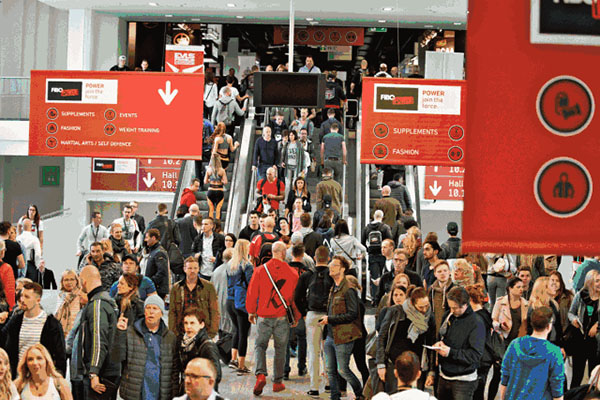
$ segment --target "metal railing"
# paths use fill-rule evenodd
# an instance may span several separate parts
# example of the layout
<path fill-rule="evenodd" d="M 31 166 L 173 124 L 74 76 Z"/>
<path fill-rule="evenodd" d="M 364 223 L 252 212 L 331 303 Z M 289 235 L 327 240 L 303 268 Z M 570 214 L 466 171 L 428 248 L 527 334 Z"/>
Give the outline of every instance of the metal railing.
<path fill-rule="evenodd" d="M 30 83 L 30 77 L 6 77 L 0 77 L 0 120 L 29 120 Z"/>

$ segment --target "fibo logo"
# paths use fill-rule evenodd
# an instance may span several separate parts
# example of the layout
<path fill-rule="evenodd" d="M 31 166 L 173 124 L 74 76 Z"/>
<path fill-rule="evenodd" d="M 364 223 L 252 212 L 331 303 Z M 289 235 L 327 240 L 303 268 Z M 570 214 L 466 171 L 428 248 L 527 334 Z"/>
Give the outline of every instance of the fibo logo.
<path fill-rule="evenodd" d="M 419 90 L 415 87 L 408 87 L 397 85 L 392 85 L 388 86 L 375 86 L 375 111 L 417 111 L 418 109 Z"/>
<path fill-rule="evenodd" d="M 82 81 L 59 81 L 47 80 L 47 86 L 46 101 L 73 101 L 78 102 L 82 100 Z"/>
<path fill-rule="evenodd" d="M 395 105 L 414 104 L 415 98 L 411 96 L 398 97 L 392 94 L 382 94 L 380 97 L 381 100 L 390 101 Z"/>

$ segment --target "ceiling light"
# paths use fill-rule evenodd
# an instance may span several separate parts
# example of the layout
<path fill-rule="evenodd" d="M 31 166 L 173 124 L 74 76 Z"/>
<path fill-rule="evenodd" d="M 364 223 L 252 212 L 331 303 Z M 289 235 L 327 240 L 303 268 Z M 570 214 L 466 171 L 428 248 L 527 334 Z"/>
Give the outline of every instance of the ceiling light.
<path fill-rule="evenodd" d="M 158 5 L 158 3 L 154 2 L 149 2 L 148 5 L 153 7 L 157 7 Z"/>
<path fill-rule="evenodd" d="M 455 23 L 453 24 L 458 26 L 463 24 L 460 22 L 453 22 Z"/>
<path fill-rule="evenodd" d="M 244 17 L 245 16 L 241 16 L 239 15 L 235 17 L 238 19 L 243 19 Z"/>
<path fill-rule="evenodd" d="M 313 18 L 312 17 L 308 17 L 307 16 L 306 21 L 313 21 Z"/>
<path fill-rule="evenodd" d="M 199 18 L 191 18 L 191 21 L 201 21 L 201 19 Z"/>
<path fill-rule="evenodd" d="M 378 20 L 379 23 L 386 23 L 386 20 Z"/>
<path fill-rule="evenodd" d="M 316 21 L 312 21 L 308 23 L 311 25 L 316 25 L 320 22 Z"/>
<path fill-rule="evenodd" d="M 424 28 L 433 28 L 433 25 L 424 25 Z"/>
<path fill-rule="evenodd" d="M 229 8 L 235 8 L 236 6 L 236 5 L 232 3 L 228 3 L 227 6 Z"/>
<path fill-rule="evenodd" d="M 171 14 L 165 14 L 165 17 L 173 17 L 173 15 Z"/>
<path fill-rule="evenodd" d="M 382 10 L 385 11 L 393 11 L 393 7 L 383 7 Z"/>

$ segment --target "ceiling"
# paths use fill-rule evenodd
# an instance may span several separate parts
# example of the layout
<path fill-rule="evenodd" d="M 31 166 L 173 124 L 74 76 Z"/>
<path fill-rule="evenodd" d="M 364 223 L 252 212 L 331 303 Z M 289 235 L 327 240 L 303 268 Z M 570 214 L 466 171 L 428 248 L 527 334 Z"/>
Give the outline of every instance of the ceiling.
<path fill-rule="evenodd" d="M 380 26 L 410 28 L 466 29 L 467 0 L 381 0 L 353 1 L 350 8 L 347 0 L 294 0 L 295 22 L 304 25 L 313 24 L 343 26 Z M 39 0 L 45 4 L 62 9 L 91 9 L 141 21 L 167 21 L 174 20 L 186 22 L 194 21 L 201 17 L 201 22 L 232 23 L 288 23 L 290 2 L 283 0 L 226 0 L 222 1 L 206 0 L 104 0 L 100 3 L 96 0 Z"/>

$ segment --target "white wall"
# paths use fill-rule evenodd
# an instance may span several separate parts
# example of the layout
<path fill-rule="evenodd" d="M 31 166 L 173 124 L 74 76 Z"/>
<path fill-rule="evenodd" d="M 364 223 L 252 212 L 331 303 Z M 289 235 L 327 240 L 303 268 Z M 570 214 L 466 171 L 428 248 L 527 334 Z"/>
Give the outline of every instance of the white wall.
<path fill-rule="evenodd" d="M 91 63 L 91 70 L 108 70 L 117 63 L 118 56 L 121 54 L 127 54 L 127 22 L 119 18 L 112 15 L 99 12 L 92 12 L 91 42 L 93 47 Z"/>
<path fill-rule="evenodd" d="M 30 69 L 66 69 L 67 47 L 68 12 L 48 6 L 35 0 L 3 0 L 0 4 L 0 55 L 0 76 L 29 76 Z"/>

